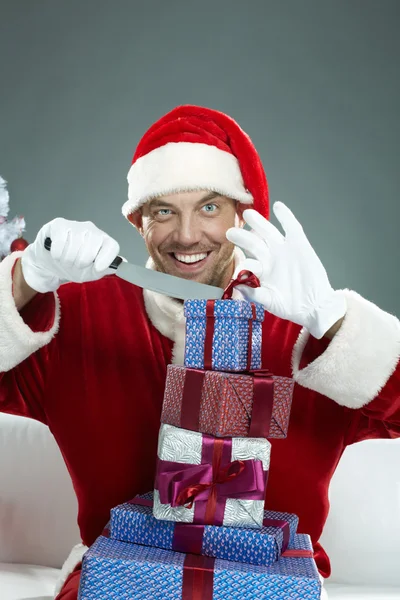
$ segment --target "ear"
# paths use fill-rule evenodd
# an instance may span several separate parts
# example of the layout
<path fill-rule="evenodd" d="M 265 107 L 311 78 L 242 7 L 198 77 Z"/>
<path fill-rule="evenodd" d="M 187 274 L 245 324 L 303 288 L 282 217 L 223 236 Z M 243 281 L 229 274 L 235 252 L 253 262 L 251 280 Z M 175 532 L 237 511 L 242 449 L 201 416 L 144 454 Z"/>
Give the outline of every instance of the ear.
<path fill-rule="evenodd" d="M 240 203 L 238 200 L 236 203 L 236 213 L 239 220 L 239 224 L 238 225 L 239 227 L 243 227 L 245 223 L 245 221 L 243 217 L 243 211 L 250 207 L 249 206 L 248 204 Z"/>
<path fill-rule="evenodd" d="M 142 234 L 143 236 L 143 222 L 142 211 L 139 209 L 129 214 L 127 217 L 130 223 L 137 229 L 141 236 Z"/>

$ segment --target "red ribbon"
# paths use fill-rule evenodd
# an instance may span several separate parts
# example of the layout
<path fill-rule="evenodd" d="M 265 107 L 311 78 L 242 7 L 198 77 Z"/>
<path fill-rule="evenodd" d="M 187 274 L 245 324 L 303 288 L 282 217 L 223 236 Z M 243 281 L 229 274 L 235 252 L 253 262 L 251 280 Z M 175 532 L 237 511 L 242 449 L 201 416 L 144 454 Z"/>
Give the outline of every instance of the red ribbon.
<path fill-rule="evenodd" d="M 268 438 L 272 416 L 274 396 L 274 381 L 270 372 L 265 369 L 261 369 L 242 373 L 253 377 L 253 402 L 248 435 L 250 437 L 259 437 Z M 202 392 L 206 372 L 203 370 L 186 368 L 185 373 L 185 377 L 181 408 L 180 427 L 194 431 L 199 431 L 200 427 L 200 419 Z"/>
<path fill-rule="evenodd" d="M 109 525 L 107 525 L 103 530 L 101 534 L 101 536 L 109 538 L 110 536 L 110 532 Z"/>
<path fill-rule="evenodd" d="M 222 296 L 222 299 L 231 299 L 233 292 L 234 288 L 239 285 L 246 285 L 252 288 L 260 287 L 260 282 L 258 278 L 251 272 L 247 270 L 241 270 L 236 278 L 237 279 L 232 280 L 225 290 Z"/>
<path fill-rule="evenodd" d="M 282 557 L 301 558 L 313 558 L 314 554 L 312 550 L 300 549 L 289 549 L 282 553 Z"/>
<path fill-rule="evenodd" d="M 269 434 L 272 417 L 274 397 L 274 380 L 271 373 L 265 369 L 254 370 L 249 373 L 253 378 L 253 401 L 251 419 L 249 429 L 249 437 L 260 437 L 267 438 Z"/>
<path fill-rule="evenodd" d="M 263 500 L 265 496 L 265 491 L 268 472 L 264 473 L 261 461 L 255 460 L 231 461 L 232 445 L 231 438 L 218 439 L 207 435 L 202 435 L 202 461 L 200 465 L 195 465 L 159 460 L 157 464 L 156 487 L 159 491 L 161 503 L 173 506 L 186 506 L 190 508 L 195 501 L 194 524 L 222 525 L 227 498 Z"/>
<path fill-rule="evenodd" d="M 180 418 L 180 427 L 194 431 L 199 431 L 200 412 L 201 406 L 202 390 L 204 382 L 205 374 L 204 370 L 185 368 L 185 377 L 182 398 Z"/>
<path fill-rule="evenodd" d="M 176 552 L 196 554 L 202 554 L 204 530 L 204 525 L 176 522 L 174 526 L 174 531 L 172 543 L 172 550 Z"/>
<path fill-rule="evenodd" d="M 283 535 L 282 548 L 281 552 L 282 554 L 286 551 L 289 544 L 290 538 L 290 527 L 288 522 L 284 520 L 276 519 L 264 519 L 263 524 L 266 527 L 270 526 L 272 527 L 281 528 Z"/>
<path fill-rule="evenodd" d="M 182 600 L 212 600 L 213 596 L 213 580 L 215 559 L 210 557 L 187 554 L 185 558 L 183 567 L 182 594 Z"/>
<path fill-rule="evenodd" d="M 206 326 L 204 352 L 204 367 L 207 371 L 212 369 L 212 347 L 214 332 L 214 314 L 215 300 L 207 300 L 206 307 Z M 223 293 L 222 299 L 231 299 L 234 288 L 238 285 L 246 285 L 253 288 L 259 287 L 260 283 L 257 277 L 249 271 L 243 270 L 238 275 L 236 279 L 232 280 Z M 247 370 L 251 369 L 251 352 L 252 338 L 253 322 L 256 318 L 256 311 L 254 303 L 251 303 L 252 312 L 252 316 L 249 320 L 248 342 L 247 355 Z"/>

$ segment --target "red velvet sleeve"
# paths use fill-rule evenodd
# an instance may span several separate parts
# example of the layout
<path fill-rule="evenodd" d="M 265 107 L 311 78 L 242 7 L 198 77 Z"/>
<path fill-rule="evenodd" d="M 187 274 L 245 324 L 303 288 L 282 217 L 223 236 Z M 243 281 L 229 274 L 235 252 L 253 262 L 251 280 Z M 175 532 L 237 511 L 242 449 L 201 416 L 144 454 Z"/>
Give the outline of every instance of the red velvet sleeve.
<path fill-rule="evenodd" d="M 400 437 L 400 360 L 393 373 L 379 393 L 373 400 L 361 408 L 357 409 L 343 408 L 349 413 L 350 423 L 346 436 L 346 445 L 369 439 L 388 439 Z M 331 340 L 328 337 L 318 340 L 310 336 L 302 355 L 300 367 L 302 369 L 324 353 Z"/>
<path fill-rule="evenodd" d="M 325 336 L 319 340 L 310 335 L 307 342 L 302 354 L 300 364 L 300 370 L 304 368 L 318 358 L 327 348 L 331 340 Z"/>
<path fill-rule="evenodd" d="M 370 402 L 356 411 L 351 411 L 357 413 L 352 416 L 351 424 L 347 436 L 347 445 L 369 439 L 392 439 L 400 437 L 400 360 L 393 373 L 377 396 Z"/>
<path fill-rule="evenodd" d="M 12 369 L 0 374 L 0 410 L 3 412 L 33 418 L 46 424 L 45 414 L 42 406 L 42 401 L 48 375 L 51 368 L 51 353 L 57 338 L 53 338 L 51 342 L 35 352 Z M 50 330 L 54 321 L 55 303 L 53 294 L 36 295 L 32 300 L 20 313 L 25 323 L 35 332 L 42 332 Z"/>

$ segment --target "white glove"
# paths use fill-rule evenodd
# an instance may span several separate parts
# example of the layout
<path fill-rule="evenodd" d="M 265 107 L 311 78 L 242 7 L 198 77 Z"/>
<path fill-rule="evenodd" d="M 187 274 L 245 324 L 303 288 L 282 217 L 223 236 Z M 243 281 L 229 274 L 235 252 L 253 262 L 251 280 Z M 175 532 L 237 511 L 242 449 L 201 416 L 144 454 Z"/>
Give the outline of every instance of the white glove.
<path fill-rule="evenodd" d="M 249 300 L 261 303 L 267 311 L 282 319 L 289 320 L 306 328 L 315 338 L 320 339 L 340 319 L 345 315 L 347 309 L 345 297 L 342 292 L 334 290 L 331 286 L 325 269 L 308 240 L 301 225 L 287 206 L 281 202 L 276 202 L 273 206 L 274 213 L 280 222 L 285 233 L 284 237 L 276 227 L 256 211 L 251 209 L 244 210 L 243 216 L 253 232 L 238 228 L 230 228 L 225 235 L 230 241 L 244 250 L 249 257 L 237 266 L 234 277 L 242 270 L 250 270 L 260 279 L 261 288 L 252 288 L 244 285 L 236 287 Z"/>
<path fill-rule="evenodd" d="M 72 221 L 61 218 L 57 218 L 41 227 L 35 241 L 24 250 L 21 261 L 23 275 L 28 285 L 36 291 L 43 293 L 56 290 L 64 282 L 83 282 L 96 280 L 113 271 L 108 268 L 119 252 L 119 245 L 114 239 L 98 228 L 91 222 L 82 222 Z M 52 242 L 50 251 L 45 249 L 44 242 L 47 237 L 51 238 Z"/>

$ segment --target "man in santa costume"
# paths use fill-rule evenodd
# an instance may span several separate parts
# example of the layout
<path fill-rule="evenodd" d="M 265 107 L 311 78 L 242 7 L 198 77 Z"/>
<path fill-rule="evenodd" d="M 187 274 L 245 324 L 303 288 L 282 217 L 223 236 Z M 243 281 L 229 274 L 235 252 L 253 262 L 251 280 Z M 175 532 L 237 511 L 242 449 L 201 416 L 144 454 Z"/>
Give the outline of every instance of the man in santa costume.
<path fill-rule="evenodd" d="M 329 511 L 328 485 L 346 446 L 370 438 L 394 438 L 400 436 L 400 321 L 351 290 L 333 290 L 324 268 L 296 218 L 285 204 L 275 202 L 273 209 L 284 230 L 283 235 L 269 221 L 269 200 L 265 172 L 250 139 L 232 119 L 217 111 L 184 105 L 173 110 L 150 127 L 137 147 L 128 176 L 129 194 L 122 212 L 143 235 L 150 255 L 148 267 L 181 277 L 224 287 L 241 268 L 252 270 L 262 283 L 259 289 L 241 288 L 241 294 L 264 305 L 262 364 L 276 375 L 292 377 L 296 381 L 287 439 L 272 439 L 272 458 L 266 500 L 267 508 L 298 514 L 300 531 L 311 535 L 318 569 L 323 578 L 330 576 L 330 560 L 318 541 Z M 117 243 L 93 224 L 56 219 L 41 228 L 36 239 L 25 251 L 12 253 L 0 264 L 0 411 L 34 418 L 49 426 L 61 450 L 77 494 L 82 545 L 75 550 L 64 570 L 66 581 L 58 599 L 72 600 L 77 598 L 82 550 L 93 543 L 107 522 L 111 508 L 153 487 L 157 444 L 167 364 L 183 362 L 184 322 L 182 302 L 132 285 L 112 274 L 108 267 L 120 250 Z M 45 237 L 52 238 L 51 252 L 44 249 Z M 252 231 L 241 228 L 246 220 Z"/>

